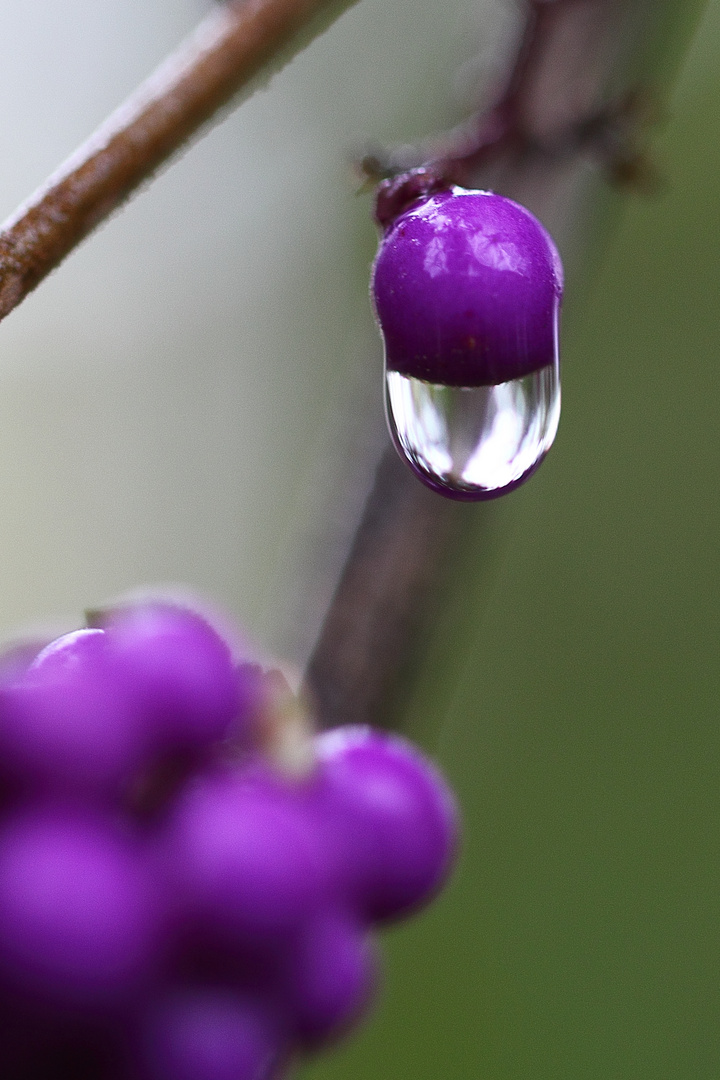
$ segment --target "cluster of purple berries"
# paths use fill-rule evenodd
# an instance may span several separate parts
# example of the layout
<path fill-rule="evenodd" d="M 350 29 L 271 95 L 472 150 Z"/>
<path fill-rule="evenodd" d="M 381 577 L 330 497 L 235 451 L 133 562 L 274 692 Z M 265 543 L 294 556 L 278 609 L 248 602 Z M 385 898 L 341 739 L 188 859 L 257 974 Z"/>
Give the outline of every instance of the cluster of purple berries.
<path fill-rule="evenodd" d="M 403 739 L 361 728 L 336 729 L 312 739 L 312 765 L 295 775 L 273 763 L 260 748 L 273 718 L 267 678 L 258 666 L 235 660 L 227 643 L 197 611 L 163 601 L 148 601 L 111 610 L 93 627 L 66 634 L 32 657 L 20 652 L 6 658 L 0 683 L 0 1063 L 5 1080 L 264 1080 L 278 1077 L 295 1054 L 321 1045 L 352 1024 L 368 1001 L 375 981 L 371 926 L 411 911 L 431 897 L 447 875 L 456 842 L 454 801 L 434 767 Z"/>

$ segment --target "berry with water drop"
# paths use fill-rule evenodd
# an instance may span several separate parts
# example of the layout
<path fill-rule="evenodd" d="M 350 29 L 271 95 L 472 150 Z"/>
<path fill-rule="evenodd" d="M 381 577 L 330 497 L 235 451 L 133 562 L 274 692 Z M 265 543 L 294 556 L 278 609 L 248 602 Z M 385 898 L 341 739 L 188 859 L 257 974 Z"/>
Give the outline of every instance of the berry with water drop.
<path fill-rule="evenodd" d="M 563 280 L 560 258 L 548 233 L 530 212 L 510 199 L 488 192 L 451 188 L 415 198 L 386 228 L 372 271 L 372 299 L 385 344 L 387 410 L 391 433 L 400 453 L 427 485 L 452 498 L 474 500 L 491 498 L 515 487 L 535 471 L 555 438 L 559 415 L 558 327 Z"/>

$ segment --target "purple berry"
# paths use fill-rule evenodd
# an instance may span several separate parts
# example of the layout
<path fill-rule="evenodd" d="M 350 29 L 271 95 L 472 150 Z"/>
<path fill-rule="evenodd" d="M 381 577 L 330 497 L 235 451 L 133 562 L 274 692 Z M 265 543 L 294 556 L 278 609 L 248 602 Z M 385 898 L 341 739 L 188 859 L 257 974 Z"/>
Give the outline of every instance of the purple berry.
<path fill-rule="evenodd" d="M 204 925 L 211 936 L 217 936 L 243 949 L 280 945 L 313 910 L 325 887 L 326 870 L 322 838 L 313 819 L 296 795 L 294 783 L 285 784 L 266 770 L 228 770 L 204 777 L 181 797 L 169 826 L 167 846 L 170 878 L 177 902 L 191 923 Z"/>
<path fill-rule="evenodd" d="M 436 194 L 409 209 L 394 222 L 382 240 L 374 266 L 372 285 L 375 305 L 385 341 L 388 369 L 416 379 L 458 387 L 487 386 L 516 379 L 552 364 L 557 351 L 556 328 L 562 289 L 562 269 L 555 246 L 544 228 L 529 211 L 509 199 L 491 193 L 454 188 Z"/>
<path fill-rule="evenodd" d="M 432 897 L 449 873 L 457 843 L 457 814 L 453 798 L 439 771 L 408 742 L 400 737 L 360 727 L 347 727 L 325 733 L 316 740 L 320 767 L 318 799 L 328 817 L 335 821 L 340 840 L 341 875 L 349 898 L 368 919 L 379 920 L 396 917 L 420 906 Z"/>
<path fill-rule="evenodd" d="M 15 994 L 19 993 L 41 1004 L 93 1012 L 124 1003 L 145 986 L 154 966 L 159 928 L 154 894 L 137 852 L 104 819 L 65 811 L 55 805 L 26 812 L 4 823 L 0 835 L 0 987 Z"/>
<path fill-rule="evenodd" d="M 507 198 L 487 192 L 451 188 L 414 201 L 389 227 L 381 241 L 372 274 L 372 298 L 385 343 L 387 408 L 391 433 L 400 452 L 425 484 L 452 498 L 472 500 L 490 498 L 516 487 L 538 467 L 553 441 L 559 417 L 558 326 L 563 283 L 561 262 L 550 236 L 530 212 Z"/>
<path fill-rule="evenodd" d="M 277 1033 L 262 1011 L 250 1001 L 225 990 L 189 989 L 176 992 L 151 1009 L 145 1025 L 139 1073 L 142 1080 L 269 1080 L 276 1072 L 283 1047 Z"/>
<path fill-rule="evenodd" d="M 370 935 L 345 913 L 336 908 L 319 912 L 305 925 L 291 953 L 283 986 L 283 1001 L 289 1013 L 294 1035 L 304 1046 L 316 1046 L 340 1035 L 357 1020 L 370 1001 L 375 982 L 375 959 Z"/>
<path fill-rule="evenodd" d="M 256 687 L 259 673 L 248 665 L 236 670 L 228 645 L 201 615 L 187 608 L 155 600 L 113 610 L 103 622 L 117 663 L 123 671 L 135 699 L 162 744 L 179 750 L 203 747 L 226 736 L 233 721 L 241 727 L 249 722 L 247 712 L 241 716 L 241 705 L 248 711 L 257 700 Z"/>
<path fill-rule="evenodd" d="M 84 629 L 65 635 L 41 651 L 18 682 L 0 689 L 0 751 L 5 769 L 22 782 L 37 787 L 76 793 L 109 793 L 117 791 L 126 784 L 146 752 L 148 739 L 141 717 L 125 692 L 125 685 L 109 651 L 104 631 Z"/>

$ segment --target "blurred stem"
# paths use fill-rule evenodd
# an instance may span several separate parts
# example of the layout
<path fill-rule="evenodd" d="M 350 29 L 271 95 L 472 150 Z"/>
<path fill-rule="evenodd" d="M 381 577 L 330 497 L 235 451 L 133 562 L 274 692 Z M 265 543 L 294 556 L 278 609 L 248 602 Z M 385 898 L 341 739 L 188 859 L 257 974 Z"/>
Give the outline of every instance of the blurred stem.
<path fill-rule="evenodd" d="M 464 506 L 446 502 L 415 479 L 390 445 L 384 453 L 347 562 L 306 673 L 306 685 L 323 727 L 346 723 L 370 723 L 393 727 L 393 703 L 397 680 L 414 648 L 421 625 L 418 612 L 426 612 L 430 593 L 436 584 L 451 542 L 461 526 Z"/>
<path fill-rule="evenodd" d="M 6 316 L 86 236 L 226 105 L 243 88 L 246 96 L 269 77 L 356 0 L 228 0 L 209 15 L 194 32 L 85 143 L 6 222 L 0 234 L 0 319 Z"/>

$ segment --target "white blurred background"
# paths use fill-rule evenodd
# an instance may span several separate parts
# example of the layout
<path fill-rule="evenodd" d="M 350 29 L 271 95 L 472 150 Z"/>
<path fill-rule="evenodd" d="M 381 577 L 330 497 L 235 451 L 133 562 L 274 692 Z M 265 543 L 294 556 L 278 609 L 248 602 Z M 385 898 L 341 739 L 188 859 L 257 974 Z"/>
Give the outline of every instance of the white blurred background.
<path fill-rule="evenodd" d="M 0 328 L 0 631 L 52 618 L 75 624 L 83 608 L 128 588 L 162 582 L 186 582 L 229 608 L 263 646 L 301 664 L 312 642 L 365 494 L 382 436 L 381 353 L 367 298 L 367 275 L 375 244 L 368 196 L 358 198 L 349 160 L 369 140 L 394 142 L 413 139 L 457 118 L 479 86 L 498 73 L 517 12 L 511 0 L 363 0 L 269 84 L 207 134 L 76 252 Z M 4 218 L 63 160 L 210 9 L 202 0 L 50 0 L 39 6 L 8 0 L 3 6 L 0 75 L 0 212 Z"/>

